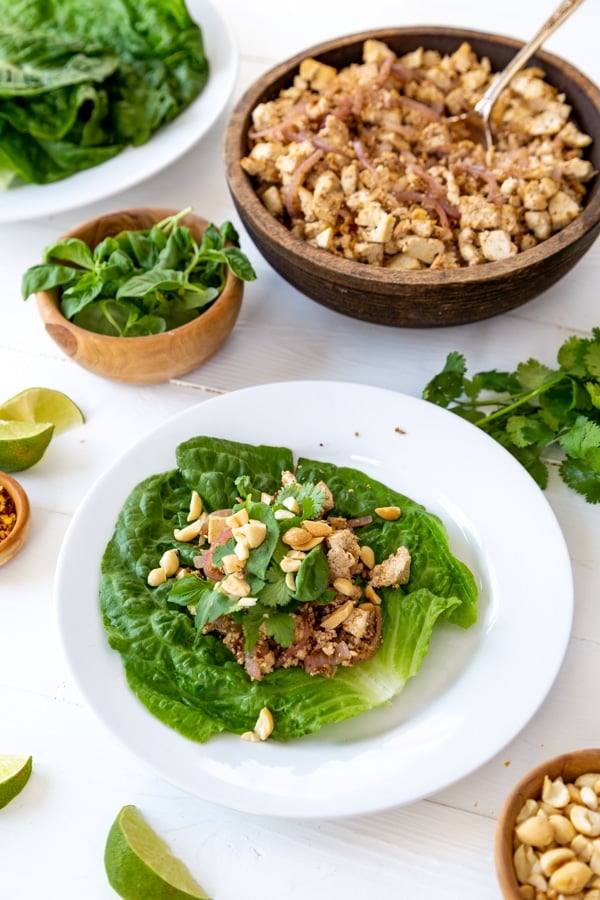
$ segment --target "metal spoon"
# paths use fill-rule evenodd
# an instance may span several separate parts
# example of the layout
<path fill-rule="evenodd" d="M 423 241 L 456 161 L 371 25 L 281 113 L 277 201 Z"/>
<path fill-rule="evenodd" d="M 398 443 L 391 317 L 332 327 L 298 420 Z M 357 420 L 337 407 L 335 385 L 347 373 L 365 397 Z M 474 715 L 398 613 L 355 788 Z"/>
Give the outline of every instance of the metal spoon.
<path fill-rule="evenodd" d="M 473 141 L 489 148 L 493 146 L 493 137 L 490 125 L 490 118 L 493 107 L 498 97 L 513 77 L 526 63 L 547 38 L 553 32 L 580 6 L 583 0 L 563 0 L 555 11 L 547 20 L 532 39 L 520 50 L 503 71 L 499 73 L 475 105 L 471 111 L 454 116 L 448 117 L 446 121 L 452 125 L 461 124 L 466 130 Z"/>

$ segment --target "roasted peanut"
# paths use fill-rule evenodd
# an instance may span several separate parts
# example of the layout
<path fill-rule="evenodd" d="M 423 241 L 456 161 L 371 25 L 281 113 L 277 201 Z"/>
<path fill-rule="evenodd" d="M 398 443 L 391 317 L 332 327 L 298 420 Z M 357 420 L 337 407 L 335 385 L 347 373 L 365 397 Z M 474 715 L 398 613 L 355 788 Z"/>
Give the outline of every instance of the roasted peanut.
<path fill-rule="evenodd" d="M 577 860 L 572 860 L 559 867 L 550 877 L 549 882 L 549 886 L 560 893 L 569 895 L 576 894 L 584 888 L 591 878 L 593 874 L 590 868 L 584 863 Z"/>
<path fill-rule="evenodd" d="M 549 819 L 544 816 L 536 815 L 525 820 L 516 827 L 515 832 L 519 840 L 524 844 L 534 847 L 544 848 L 548 846 L 554 838 L 553 829 Z"/>
<path fill-rule="evenodd" d="M 350 600 L 338 607 L 321 621 L 321 627 L 329 630 L 333 630 L 347 619 L 354 607 L 354 603 Z"/>
<path fill-rule="evenodd" d="M 175 540 L 182 542 L 190 542 L 200 534 L 204 521 L 202 516 L 181 529 L 174 529 L 173 533 Z"/>
<path fill-rule="evenodd" d="M 374 568 L 375 562 L 375 555 L 373 549 L 368 546 L 364 545 L 360 547 L 359 553 L 359 557 L 365 566 L 370 569 Z"/>
<path fill-rule="evenodd" d="M 203 505 L 202 500 L 199 494 L 196 490 L 193 490 L 191 496 L 189 510 L 187 518 L 187 522 L 191 522 L 197 520 L 201 515 L 203 511 Z"/>
<path fill-rule="evenodd" d="M 152 587 L 156 587 L 166 582 L 167 578 L 166 574 L 163 568 L 157 567 L 149 572 L 147 577 L 147 581 L 148 585 Z"/>
<path fill-rule="evenodd" d="M 274 720 L 271 712 L 267 707 L 263 707 L 259 714 L 254 730 L 260 740 L 266 740 L 274 730 Z"/>
<path fill-rule="evenodd" d="M 591 810 L 584 806 L 580 805 L 575 805 L 570 814 L 570 818 L 572 823 L 578 832 L 589 837 L 596 837 L 600 835 L 600 813 Z"/>
<path fill-rule="evenodd" d="M 299 504 L 297 500 L 294 496 L 287 496 L 282 502 L 284 507 L 294 515 L 298 515 L 300 512 L 300 508 Z"/>
<path fill-rule="evenodd" d="M 314 537 L 325 537 L 331 534 L 333 530 L 330 524 L 322 520 L 304 520 L 301 526 Z"/>
<path fill-rule="evenodd" d="M 176 574 L 179 568 L 179 555 L 177 549 L 169 549 L 162 554 L 159 565 L 164 571 L 166 576 L 170 577 Z"/>
<path fill-rule="evenodd" d="M 375 508 L 374 512 L 381 518 L 388 521 L 394 521 L 400 518 L 401 513 L 401 509 L 397 506 L 389 506 L 387 507 L 381 507 Z"/>
<path fill-rule="evenodd" d="M 569 790 L 562 779 L 558 778 L 553 781 L 546 775 L 542 789 L 542 800 L 546 803 L 555 808 L 563 808 L 567 806 L 571 798 Z"/>

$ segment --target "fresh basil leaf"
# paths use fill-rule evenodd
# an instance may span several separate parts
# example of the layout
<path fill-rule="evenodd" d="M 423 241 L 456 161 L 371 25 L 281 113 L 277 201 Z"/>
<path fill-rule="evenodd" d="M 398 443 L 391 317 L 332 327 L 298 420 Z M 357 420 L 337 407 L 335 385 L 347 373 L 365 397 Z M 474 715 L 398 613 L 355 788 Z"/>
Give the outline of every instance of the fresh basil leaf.
<path fill-rule="evenodd" d="M 188 289 L 189 282 L 184 272 L 173 270 L 154 269 L 142 274 L 134 275 L 122 284 L 117 294 L 117 299 L 139 297 L 143 297 L 147 294 L 157 291 L 178 291 L 184 287 Z"/>
<path fill-rule="evenodd" d="M 83 276 L 78 279 L 76 283 L 63 290 L 60 301 L 60 310 L 67 319 L 72 319 L 99 296 L 103 288 L 103 282 L 96 272 L 86 272 Z"/>
<path fill-rule="evenodd" d="M 233 274 L 244 281 L 252 281 L 256 279 L 256 273 L 247 257 L 237 247 L 225 247 L 222 252 L 227 263 Z"/>
<path fill-rule="evenodd" d="M 123 336 L 127 331 L 138 319 L 140 315 L 139 310 L 133 304 L 129 304 L 124 301 L 118 303 L 113 300 L 97 300 L 90 303 L 73 317 L 74 324 L 91 331 L 112 336 Z"/>
<path fill-rule="evenodd" d="M 39 264 L 28 269 L 23 277 L 21 290 L 23 298 L 26 299 L 39 291 L 47 291 L 60 286 L 67 285 L 76 279 L 76 271 L 70 266 Z"/>
<path fill-rule="evenodd" d="M 65 238 L 46 247 L 44 253 L 44 258 L 46 262 L 56 261 L 73 263 L 81 268 L 90 270 L 94 269 L 94 261 L 92 251 L 86 243 L 80 239 L 76 238 Z"/>
<path fill-rule="evenodd" d="M 223 245 L 230 243 L 238 247 L 240 243 L 239 235 L 235 227 L 230 221 L 225 221 L 219 229 L 221 240 Z"/>
<path fill-rule="evenodd" d="M 320 544 L 308 552 L 296 575 L 294 596 L 301 602 L 305 602 L 313 600 L 318 600 L 328 587 L 329 569 L 326 557 Z"/>
<path fill-rule="evenodd" d="M 249 518 L 258 520 L 266 526 L 266 535 L 261 544 L 250 552 L 250 556 L 245 565 L 248 572 L 262 579 L 266 578 L 266 574 L 274 552 L 279 540 L 279 528 L 272 509 L 263 503 L 249 502 L 247 506 Z"/>
<path fill-rule="evenodd" d="M 144 315 L 124 328 L 122 335 L 129 337 L 149 335 L 162 333 L 167 330 L 166 322 L 163 317 L 152 315 Z"/>
<path fill-rule="evenodd" d="M 197 247 L 189 229 L 185 227 L 177 227 L 169 236 L 164 247 L 159 254 L 156 265 L 162 269 L 172 270 L 181 266 L 186 268 L 189 260 L 193 257 Z"/>

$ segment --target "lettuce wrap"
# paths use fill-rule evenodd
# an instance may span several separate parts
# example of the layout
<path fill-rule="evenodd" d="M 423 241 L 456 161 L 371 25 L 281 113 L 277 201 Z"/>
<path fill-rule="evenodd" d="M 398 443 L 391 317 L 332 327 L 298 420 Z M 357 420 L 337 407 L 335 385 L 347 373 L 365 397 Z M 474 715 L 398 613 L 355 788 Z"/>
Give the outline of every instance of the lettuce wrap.
<path fill-rule="evenodd" d="M 477 587 L 471 570 L 452 554 L 443 522 L 418 503 L 353 468 L 302 458 L 295 462 L 292 450 L 283 447 L 257 446 L 200 435 L 176 447 L 176 468 L 147 478 L 132 490 L 121 510 L 101 562 L 100 607 L 109 645 L 120 654 L 130 689 L 156 718 L 198 743 L 222 732 L 241 734 L 253 729 L 260 711 L 267 706 L 275 722 L 272 738 L 282 741 L 314 733 L 327 724 L 339 722 L 391 701 L 418 671 L 428 651 L 432 632 L 438 622 L 446 621 L 466 630 L 477 618 Z M 308 495 L 316 484 L 325 481 L 336 503 L 329 515 L 355 520 L 370 519 L 358 528 L 361 543 L 368 544 L 380 561 L 401 545 L 408 548 L 412 558 L 409 581 L 404 585 L 381 588 L 382 642 L 374 658 L 351 667 L 339 667 L 333 678 L 312 675 L 299 668 L 279 668 L 259 680 L 253 680 L 218 637 L 199 628 L 193 616 L 177 596 L 177 580 L 172 578 L 156 587 L 148 586 L 147 577 L 164 551 L 176 546 L 182 565 L 192 566 L 199 547 L 174 540 L 174 530 L 185 527 L 191 492 L 197 490 L 207 511 L 231 509 L 240 504 L 240 485 L 248 486 L 247 503 L 258 491 L 273 495 L 281 486 L 281 473 L 292 471 Z M 403 514 L 396 521 L 387 521 L 366 515 L 377 507 L 399 506 Z"/>

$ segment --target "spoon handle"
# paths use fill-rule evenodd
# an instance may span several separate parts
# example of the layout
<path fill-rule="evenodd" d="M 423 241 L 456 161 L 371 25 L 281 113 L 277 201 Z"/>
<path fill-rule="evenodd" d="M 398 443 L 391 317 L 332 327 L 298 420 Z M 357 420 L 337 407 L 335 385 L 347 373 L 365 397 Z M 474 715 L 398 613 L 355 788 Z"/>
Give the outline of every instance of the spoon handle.
<path fill-rule="evenodd" d="M 531 40 L 526 44 L 522 48 L 495 79 L 482 96 L 475 106 L 476 111 L 486 116 L 489 114 L 498 96 L 507 85 L 515 74 L 527 63 L 530 58 L 548 37 L 582 4 L 585 0 L 563 0 L 558 7 L 550 16 Z"/>

